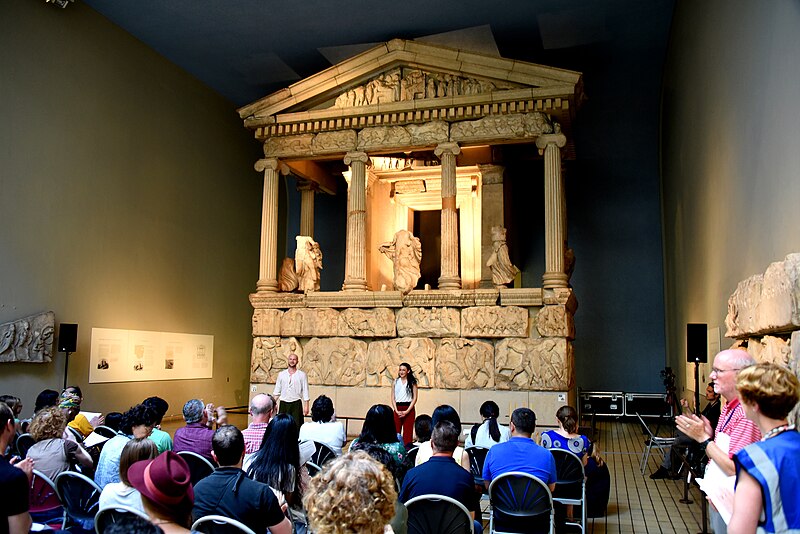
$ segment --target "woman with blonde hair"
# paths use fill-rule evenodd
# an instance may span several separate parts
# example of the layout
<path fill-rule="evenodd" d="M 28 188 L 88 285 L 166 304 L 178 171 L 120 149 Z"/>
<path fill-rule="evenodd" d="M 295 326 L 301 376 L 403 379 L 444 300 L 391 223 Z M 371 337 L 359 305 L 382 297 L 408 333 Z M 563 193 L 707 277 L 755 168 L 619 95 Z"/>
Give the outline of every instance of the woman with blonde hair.
<path fill-rule="evenodd" d="M 800 382 L 794 374 L 784 367 L 769 363 L 761 363 L 743 369 L 738 373 L 736 385 L 739 397 L 747 418 L 753 421 L 761 431 L 763 438 L 736 453 L 733 458 L 736 469 L 736 486 L 733 505 L 733 513 L 728 528 L 730 534 L 761 532 L 795 532 L 800 530 L 800 437 L 794 424 L 789 424 L 787 419 L 790 412 L 800 400 Z"/>
<path fill-rule="evenodd" d="M 348 453 L 326 464 L 320 473 L 311 480 L 304 502 L 311 528 L 315 534 L 348 534 L 353 533 L 372 534 L 391 533 L 392 529 L 388 525 L 395 512 L 394 504 L 397 498 L 394 478 L 386 468 L 363 451 L 357 451 Z"/>
<path fill-rule="evenodd" d="M 67 423 L 65 413 L 58 406 L 43 409 L 36 413 L 28 428 L 29 432 L 36 442 L 28 451 L 27 457 L 35 461 L 36 469 L 52 480 L 60 473 L 71 469 L 78 465 L 87 470 L 92 470 L 93 462 L 90 456 L 80 445 L 73 441 L 62 438 Z"/>

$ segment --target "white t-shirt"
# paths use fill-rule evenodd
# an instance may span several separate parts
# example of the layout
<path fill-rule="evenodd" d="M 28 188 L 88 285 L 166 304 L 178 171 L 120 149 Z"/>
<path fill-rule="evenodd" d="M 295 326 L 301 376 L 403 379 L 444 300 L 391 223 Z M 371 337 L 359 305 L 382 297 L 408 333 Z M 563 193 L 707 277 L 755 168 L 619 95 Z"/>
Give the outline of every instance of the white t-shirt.
<path fill-rule="evenodd" d="M 288 402 L 293 402 L 299 400 L 306 401 L 310 400 L 307 377 L 303 371 L 298 370 L 291 375 L 287 369 L 280 372 L 277 379 L 273 394 L 275 396 L 280 397 L 279 401 Z"/>
<path fill-rule="evenodd" d="M 407 387 L 407 383 L 402 382 L 400 378 L 396 378 L 394 384 L 395 403 L 396 402 L 410 403 L 413 399 L 413 392 L 409 392 Z"/>
<path fill-rule="evenodd" d="M 140 491 L 128 486 L 121 482 L 107 484 L 104 488 L 99 499 L 99 509 L 120 506 L 126 506 L 141 511 L 145 513 L 143 506 Z"/>
<path fill-rule="evenodd" d="M 486 421 L 477 429 L 475 443 L 472 444 L 471 427 L 465 441 L 465 448 L 473 445 L 482 447 L 489 448 L 499 443 L 505 442 L 509 440 L 511 436 L 510 429 L 506 426 L 498 425 L 500 433 L 500 441 L 494 441 L 491 436 L 489 430 L 489 422 Z"/>
<path fill-rule="evenodd" d="M 299 436 L 300 441 L 309 440 L 324 443 L 333 449 L 339 457 L 342 455 L 342 447 L 346 440 L 346 436 L 344 428 L 341 422 L 306 422 L 300 427 Z"/>

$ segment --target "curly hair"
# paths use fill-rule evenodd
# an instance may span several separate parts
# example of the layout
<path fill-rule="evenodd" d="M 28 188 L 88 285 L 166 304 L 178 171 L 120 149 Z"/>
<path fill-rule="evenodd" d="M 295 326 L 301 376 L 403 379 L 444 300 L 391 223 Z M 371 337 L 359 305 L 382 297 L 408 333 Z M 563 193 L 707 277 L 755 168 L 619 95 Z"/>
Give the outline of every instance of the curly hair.
<path fill-rule="evenodd" d="M 348 453 L 328 463 L 318 475 L 312 478 L 304 502 L 311 527 L 316 534 L 350 534 L 355 533 L 380 534 L 395 514 L 394 506 L 397 496 L 394 479 L 384 466 L 363 451 Z"/>
<path fill-rule="evenodd" d="M 742 369 L 737 376 L 737 389 L 740 397 L 743 402 L 750 405 L 756 404 L 763 415 L 772 419 L 781 420 L 785 419 L 800 399 L 800 382 L 796 376 L 786 368 L 772 363 L 761 363 Z"/>
<path fill-rule="evenodd" d="M 49 407 L 41 410 L 35 414 L 28 429 L 29 432 L 36 442 L 48 439 L 61 438 L 66 425 L 66 416 L 60 408 L 54 407 Z"/>

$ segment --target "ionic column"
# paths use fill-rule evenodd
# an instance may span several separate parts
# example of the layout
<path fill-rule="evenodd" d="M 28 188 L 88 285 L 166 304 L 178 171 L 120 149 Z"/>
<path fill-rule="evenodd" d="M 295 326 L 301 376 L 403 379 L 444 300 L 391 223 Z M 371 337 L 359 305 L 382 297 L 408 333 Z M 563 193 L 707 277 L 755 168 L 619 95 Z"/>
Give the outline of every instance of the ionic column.
<path fill-rule="evenodd" d="M 255 165 L 255 169 L 260 172 L 264 171 L 264 181 L 262 207 L 259 277 L 257 284 L 257 292 L 268 291 L 274 292 L 278 291 L 277 274 L 277 253 L 279 164 L 278 158 L 259 159 Z"/>
<path fill-rule="evenodd" d="M 568 277 L 564 270 L 564 260 L 566 229 L 566 216 L 564 190 L 561 168 L 560 148 L 565 146 L 566 138 L 562 133 L 542 135 L 535 141 L 540 153 L 544 155 L 545 173 L 545 271 L 543 275 L 543 288 L 568 287 Z"/>
<path fill-rule="evenodd" d="M 461 281 L 459 273 L 458 220 L 456 201 L 457 190 L 456 175 L 456 157 L 460 152 L 460 148 L 457 143 L 441 143 L 435 150 L 435 155 L 441 159 L 441 191 L 442 199 L 441 222 L 441 272 L 438 282 L 438 289 L 461 289 Z"/>
<path fill-rule="evenodd" d="M 346 246 L 344 290 L 367 290 L 366 274 L 366 165 L 369 160 L 366 152 L 348 152 L 344 158 L 344 163 L 350 167 L 351 177 L 348 186 L 348 208 Z"/>
<path fill-rule="evenodd" d="M 496 226 L 505 227 L 504 218 L 504 192 L 503 177 L 505 168 L 499 165 L 489 164 L 478 165 L 481 175 L 481 271 L 480 288 L 494 288 L 491 269 L 486 265 L 493 251 L 493 244 L 491 236 L 491 227 Z"/>
<path fill-rule="evenodd" d="M 318 188 L 317 184 L 309 180 L 298 180 L 298 184 L 297 188 L 301 195 L 300 224 L 300 235 L 314 237 L 314 208 L 315 194 Z"/>

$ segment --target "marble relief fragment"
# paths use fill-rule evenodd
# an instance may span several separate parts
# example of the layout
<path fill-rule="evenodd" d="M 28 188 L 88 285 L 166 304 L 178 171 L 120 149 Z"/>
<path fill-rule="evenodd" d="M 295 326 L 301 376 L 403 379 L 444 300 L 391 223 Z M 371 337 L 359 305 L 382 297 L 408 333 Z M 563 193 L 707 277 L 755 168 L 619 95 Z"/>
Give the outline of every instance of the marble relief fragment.
<path fill-rule="evenodd" d="M 411 145 L 412 141 L 410 133 L 402 126 L 381 126 L 377 127 L 368 127 L 364 128 L 358 132 L 357 149 L 363 150 L 381 147 L 403 147 Z"/>
<path fill-rule="evenodd" d="M 565 337 L 573 340 L 575 333 L 574 324 L 572 315 L 567 310 L 565 306 L 555 305 L 557 306 L 545 306 L 540 309 L 536 315 L 534 323 L 538 332 L 541 337 Z"/>
<path fill-rule="evenodd" d="M 427 338 L 394 338 L 396 339 L 374 341 L 370 342 L 367 350 L 366 381 L 366 386 L 384 386 L 392 384 L 397 375 L 397 369 L 400 363 L 406 362 L 410 364 L 414 373 L 418 380 L 419 387 L 434 387 L 434 371 L 435 345 L 433 341 Z"/>
<path fill-rule="evenodd" d="M 17 362 L 44 363 L 52 361 L 55 319 L 54 313 L 50 311 L 35 315 L 29 316 L 0 325 L 0 362 Z"/>
<path fill-rule="evenodd" d="M 528 312 L 525 308 L 509 306 L 485 306 L 481 307 L 471 307 L 462 309 L 462 337 L 526 337 L 528 330 Z"/>
<path fill-rule="evenodd" d="M 767 335 L 762 337 L 760 343 L 762 350 L 758 351 L 757 360 L 760 362 L 768 362 L 783 366 L 789 365 L 791 356 L 791 348 L 788 342 L 782 338 L 774 336 Z"/>
<path fill-rule="evenodd" d="M 571 365 L 571 345 L 564 338 L 541 338 L 539 339 L 505 339 L 500 341 L 495 348 L 495 381 L 497 389 L 508 389 L 561 390 L 570 388 L 572 384 Z"/>
<path fill-rule="evenodd" d="M 438 387 L 453 389 L 471 389 L 490 388 L 494 387 L 494 375 L 495 371 L 494 358 L 494 348 L 491 343 L 479 340 L 459 338 L 444 338 L 436 352 L 436 382 Z"/>
<path fill-rule="evenodd" d="M 339 311 L 331 308 L 293 308 L 285 311 L 281 319 L 281 336 L 316 337 L 329 337 L 338 335 L 338 325 Z"/>
<path fill-rule="evenodd" d="M 416 145 L 437 144 L 449 141 L 449 128 L 448 123 L 441 121 L 431 121 L 421 124 L 410 124 L 405 127 L 411 137 L 411 144 Z"/>
<path fill-rule="evenodd" d="M 332 338 L 313 338 L 305 345 L 305 357 L 303 361 L 302 369 L 307 373 L 310 385 L 363 386 L 365 381 L 365 368 L 367 357 L 367 343 L 356 339 L 340 337 Z"/>
<path fill-rule="evenodd" d="M 376 308 L 372 309 L 356 308 L 349 308 L 340 312 L 338 320 L 338 334 L 342 336 L 365 337 L 394 337 L 396 332 L 395 317 L 393 310 L 386 308 Z"/>
<path fill-rule="evenodd" d="M 287 367 L 288 354 L 293 353 L 297 355 L 300 361 L 300 365 L 302 369 L 302 348 L 295 338 L 282 338 L 274 336 L 258 336 L 254 338 L 251 359 L 251 383 L 274 383 L 279 372 Z"/>
<path fill-rule="evenodd" d="M 277 309 L 255 309 L 252 318 L 252 336 L 279 336 L 281 333 L 281 319 L 283 312 Z"/>
<path fill-rule="evenodd" d="M 355 150 L 357 145 L 357 133 L 353 130 L 341 130 L 343 131 L 321 132 L 315 136 L 311 144 L 311 153 L 318 154 L 346 152 Z"/>
<path fill-rule="evenodd" d="M 397 310 L 397 327 L 398 335 L 402 337 L 458 337 L 460 333 L 460 314 L 458 309 L 445 307 L 441 308 L 408 307 Z"/>
<path fill-rule="evenodd" d="M 296 135 L 281 137 L 271 137 L 264 142 L 263 149 L 265 157 L 278 157 L 301 156 L 306 156 L 311 153 L 312 149 L 313 134 Z"/>
<path fill-rule="evenodd" d="M 791 325 L 793 307 L 792 303 L 793 297 L 793 284 L 789 273 L 786 268 L 786 262 L 774 262 L 765 270 L 761 292 L 761 298 L 758 306 L 757 327 L 760 331 L 786 327 Z"/>

